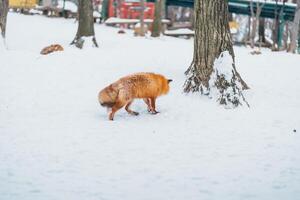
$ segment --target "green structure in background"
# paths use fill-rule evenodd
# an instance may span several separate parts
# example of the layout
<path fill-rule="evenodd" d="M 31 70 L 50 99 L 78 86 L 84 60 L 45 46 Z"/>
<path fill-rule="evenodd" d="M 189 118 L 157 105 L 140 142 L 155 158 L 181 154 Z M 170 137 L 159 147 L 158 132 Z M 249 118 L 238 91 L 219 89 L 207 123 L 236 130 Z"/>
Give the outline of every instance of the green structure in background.
<path fill-rule="evenodd" d="M 284 26 L 285 21 L 293 21 L 296 8 L 296 4 L 287 3 L 279 2 L 275 3 L 275 2 L 266 1 L 266 2 L 258 0 L 253 0 L 253 8 L 255 13 L 257 9 L 256 3 L 263 4 L 264 4 L 263 8 L 262 6 L 261 17 L 266 18 L 278 19 L 279 21 L 278 32 L 277 30 L 278 36 L 278 45 L 280 49 L 282 42 Z M 250 1 L 244 0 L 228 0 L 229 6 L 229 12 L 238 14 L 247 15 L 251 16 L 251 6 Z M 194 7 L 194 0 L 166 0 L 166 7 L 171 6 Z M 155 2 L 155 0 L 147 0 L 150 2 Z"/>
<path fill-rule="evenodd" d="M 101 20 L 104 21 L 108 18 L 109 3 L 109 0 L 103 0 L 102 5 L 101 16 Z"/>

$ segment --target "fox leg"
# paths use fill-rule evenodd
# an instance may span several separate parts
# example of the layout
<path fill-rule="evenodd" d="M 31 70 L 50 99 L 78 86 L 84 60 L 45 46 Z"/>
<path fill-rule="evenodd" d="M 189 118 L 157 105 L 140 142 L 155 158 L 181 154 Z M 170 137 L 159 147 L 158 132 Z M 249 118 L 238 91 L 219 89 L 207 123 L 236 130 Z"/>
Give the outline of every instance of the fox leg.
<path fill-rule="evenodd" d="M 129 114 L 133 115 L 137 115 L 140 113 L 130 110 L 129 107 L 132 103 L 134 101 L 131 101 L 127 103 L 125 107 L 125 109 Z"/>
<path fill-rule="evenodd" d="M 150 98 L 145 98 L 143 99 L 147 106 L 147 111 L 150 112 L 151 112 Z"/>
<path fill-rule="evenodd" d="M 112 108 L 110 113 L 109 116 L 109 120 L 113 120 L 114 118 L 115 113 L 124 106 L 124 104 L 120 102 L 117 102 Z"/>
<path fill-rule="evenodd" d="M 160 112 L 156 111 L 156 110 L 155 106 L 156 108 L 155 104 L 156 98 L 150 98 L 150 110 L 151 114 L 156 114 Z"/>

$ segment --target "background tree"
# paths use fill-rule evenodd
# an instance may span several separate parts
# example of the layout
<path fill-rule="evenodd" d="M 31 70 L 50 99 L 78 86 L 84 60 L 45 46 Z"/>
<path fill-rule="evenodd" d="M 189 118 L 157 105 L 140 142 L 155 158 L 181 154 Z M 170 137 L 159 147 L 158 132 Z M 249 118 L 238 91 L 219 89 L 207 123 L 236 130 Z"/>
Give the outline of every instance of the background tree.
<path fill-rule="evenodd" d="M 299 31 L 300 12 L 300 0 L 297 0 L 297 7 L 296 9 L 294 18 L 292 27 L 291 36 L 291 40 L 290 45 L 288 49 L 288 52 L 293 53 L 295 53 L 297 45 L 297 40 L 299 37 L 298 33 Z"/>
<path fill-rule="evenodd" d="M 256 2 L 256 9 L 254 12 L 253 0 L 250 1 L 250 6 L 252 21 L 252 26 L 250 36 L 250 42 L 251 48 L 254 48 L 255 44 L 255 37 L 257 32 L 257 28 L 260 21 L 259 20 L 262 9 L 265 3 L 266 2 L 260 3 L 261 2 Z"/>
<path fill-rule="evenodd" d="M 259 20 L 259 24 L 258 33 L 260 42 L 265 43 L 266 43 L 265 30 L 265 18 L 260 18 Z"/>
<path fill-rule="evenodd" d="M 159 37 L 162 31 L 162 22 L 161 24 L 162 16 L 162 10 L 164 2 L 163 0 L 156 0 L 155 7 L 155 12 L 154 21 L 152 27 L 152 31 L 151 36 L 154 37 Z"/>
<path fill-rule="evenodd" d="M 4 40 L 6 33 L 6 28 L 7 16 L 9 3 L 8 0 L 0 0 L 0 28 L 2 37 Z"/>
<path fill-rule="evenodd" d="M 95 46 L 98 47 L 98 45 L 95 37 L 94 26 L 93 11 L 93 7 L 92 0 L 78 0 L 78 27 L 77 32 L 75 38 L 72 42 L 71 44 L 75 44 L 77 48 L 82 48 L 85 41 L 84 37 L 92 37 L 92 40 Z"/>
<path fill-rule="evenodd" d="M 278 32 L 280 24 L 279 19 L 279 13 L 280 15 L 278 8 L 278 0 L 275 0 L 276 4 L 275 5 L 275 11 L 274 15 L 275 17 L 272 30 L 272 41 L 273 39 L 272 50 L 274 51 L 278 51 L 279 49 L 279 43 L 278 45 L 279 41 Z"/>
<path fill-rule="evenodd" d="M 140 12 L 140 28 L 138 34 L 140 36 L 145 36 L 145 31 L 146 33 L 145 28 L 144 18 L 145 4 L 145 0 L 140 0 L 141 5 Z"/>
<path fill-rule="evenodd" d="M 228 19 L 228 0 L 221 1 L 217 0 L 216 1 L 208 0 L 197 0 L 194 7 L 195 25 L 194 54 L 192 63 L 185 73 L 187 75 L 187 79 L 184 85 L 184 92 L 201 92 L 201 94 L 210 95 L 214 94 L 217 98 L 217 100 L 220 104 L 238 106 L 245 100 L 241 89 L 248 89 L 247 85 L 240 76 L 235 67 L 234 58 L 234 54 Z M 216 68 L 215 62 L 218 57 L 220 62 L 223 58 L 228 59 L 228 55 L 232 61 L 229 64 L 229 70 L 225 69 L 225 65 L 217 65 L 221 68 Z"/>

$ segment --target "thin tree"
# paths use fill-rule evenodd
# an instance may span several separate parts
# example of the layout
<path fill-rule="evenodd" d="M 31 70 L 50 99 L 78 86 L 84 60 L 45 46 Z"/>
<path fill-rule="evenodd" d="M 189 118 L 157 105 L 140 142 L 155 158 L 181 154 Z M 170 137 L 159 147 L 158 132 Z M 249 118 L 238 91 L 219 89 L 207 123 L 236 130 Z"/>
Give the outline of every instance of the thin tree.
<path fill-rule="evenodd" d="M 0 25 L 1 35 L 4 41 L 6 34 L 6 24 L 7 20 L 8 8 L 9 4 L 8 0 L 0 0 Z"/>
<path fill-rule="evenodd" d="M 75 44 L 76 47 L 81 48 L 82 48 L 85 41 L 85 38 L 83 37 L 91 37 L 93 42 L 96 47 L 98 47 L 98 45 L 95 37 L 94 26 L 93 11 L 93 7 L 92 0 L 79 0 L 78 3 L 78 22 L 79 20 L 77 32 L 75 38 L 72 42 L 71 44 Z"/>
<path fill-rule="evenodd" d="M 295 53 L 297 45 L 297 40 L 299 37 L 298 33 L 299 31 L 300 12 L 300 0 L 297 0 L 297 7 L 295 11 L 295 14 L 292 27 L 291 36 L 291 40 L 290 45 L 288 49 L 288 52 L 293 53 Z"/>
<path fill-rule="evenodd" d="M 187 79 L 184 85 L 184 92 L 188 93 L 191 92 L 201 92 L 201 94 L 210 95 L 210 96 L 214 95 L 219 103 L 233 107 L 240 105 L 246 101 L 241 90 L 249 88 L 237 71 L 235 65 L 234 53 L 228 18 L 229 13 L 228 10 L 228 0 L 221 1 L 217 0 L 216 1 L 208 0 L 197 0 L 194 7 L 195 25 L 194 54 L 192 63 L 185 73 L 187 75 Z M 230 60 L 230 64 L 224 62 Z"/>
<path fill-rule="evenodd" d="M 280 22 L 279 21 L 279 13 L 280 15 L 279 11 L 278 0 L 275 0 L 275 7 L 274 16 L 275 16 L 273 24 L 272 33 L 272 41 L 273 39 L 272 50 L 274 51 L 278 51 L 279 49 L 279 39 L 278 34 Z"/>
<path fill-rule="evenodd" d="M 140 25 L 139 30 L 137 35 L 140 36 L 145 36 L 145 31 L 146 33 L 145 26 L 144 18 L 145 6 L 145 0 L 140 0 Z"/>
<path fill-rule="evenodd" d="M 259 25 L 258 32 L 260 43 L 266 43 L 265 32 L 265 18 L 260 18 L 259 21 Z"/>
<path fill-rule="evenodd" d="M 155 5 L 155 10 L 154 19 L 152 27 L 152 31 L 151 36 L 154 37 L 159 37 L 162 31 L 162 22 L 161 24 L 162 16 L 162 10 L 164 1 L 162 0 L 156 0 Z"/>
<path fill-rule="evenodd" d="M 254 9 L 253 0 L 250 1 L 250 6 L 252 21 L 252 26 L 250 36 L 250 40 L 251 48 L 254 48 L 255 44 L 255 37 L 257 32 L 257 28 L 259 24 L 259 18 L 263 7 L 265 3 L 266 2 L 256 2 L 256 8 L 255 12 Z"/>

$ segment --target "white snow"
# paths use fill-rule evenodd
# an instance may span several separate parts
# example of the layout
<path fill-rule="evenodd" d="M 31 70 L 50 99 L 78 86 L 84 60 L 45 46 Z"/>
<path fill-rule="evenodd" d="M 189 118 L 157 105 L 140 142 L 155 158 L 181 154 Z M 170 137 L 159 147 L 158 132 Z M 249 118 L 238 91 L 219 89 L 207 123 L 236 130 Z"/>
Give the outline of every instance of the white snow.
<path fill-rule="evenodd" d="M 233 61 L 231 56 L 228 51 L 225 51 L 220 54 L 219 58 L 216 59 L 214 63 L 214 71 L 215 71 L 219 74 L 224 74 L 226 79 L 229 83 L 232 78 L 233 62 Z M 209 79 L 212 80 L 213 78 Z"/>
<path fill-rule="evenodd" d="M 96 18 L 100 18 L 101 17 L 101 13 L 97 11 L 93 11 L 93 17 Z"/>
<path fill-rule="evenodd" d="M 228 83 L 231 83 L 233 76 L 233 71 L 234 71 L 233 67 L 234 63 L 232 57 L 229 53 L 228 51 L 223 51 L 220 55 L 214 62 L 213 71 L 210 77 L 209 84 L 210 88 L 210 92 L 209 96 L 213 99 L 218 102 L 220 101 L 221 96 L 224 96 L 223 98 L 228 96 L 232 103 L 235 99 L 239 99 L 240 103 L 244 103 L 243 100 L 242 96 L 240 95 L 239 91 L 242 91 L 242 85 L 237 80 L 235 83 L 235 87 L 236 93 L 232 87 L 228 87 L 226 90 L 222 91 L 223 93 L 221 94 L 219 89 L 217 88 L 216 84 L 218 77 L 219 76 L 223 76 Z M 234 108 L 235 106 L 231 104 L 226 104 L 225 108 Z"/>
<path fill-rule="evenodd" d="M 123 23 L 132 24 L 138 23 L 141 21 L 138 19 L 131 19 L 119 18 L 115 17 L 111 17 L 109 18 L 104 22 L 107 24 L 119 24 L 117 23 L 121 24 Z M 166 19 L 161 19 L 162 23 L 166 23 L 164 24 L 170 23 L 170 20 Z M 144 19 L 144 22 L 147 23 L 152 23 L 153 21 L 153 19 Z"/>
<path fill-rule="evenodd" d="M 186 28 L 181 28 L 179 29 L 171 30 L 167 30 L 166 29 L 165 34 L 172 35 L 172 34 L 176 35 L 180 34 L 178 35 L 190 34 L 194 34 L 194 31 L 190 29 Z"/>
<path fill-rule="evenodd" d="M 170 30 L 166 30 L 164 33 L 171 36 L 172 35 L 194 35 L 195 31 L 188 28 L 178 28 L 180 29 Z M 236 28 L 230 28 L 230 32 L 233 34 L 236 34 L 238 32 Z"/>
<path fill-rule="evenodd" d="M 276 1 L 272 0 L 244 0 L 242 1 L 246 1 L 250 2 L 248 1 L 253 1 L 253 3 L 258 3 L 256 2 L 261 3 L 275 4 L 282 5 L 284 4 L 286 6 L 296 7 L 297 5 L 294 3 L 286 3 L 288 2 L 283 3 L 283 1 L 278 1 L 276 4 Z M 229 4 L 237 4 L 235 3 L 229 2 Z"/>
<path fill-rule="evenodd" d="M 65 10 L 68 10 L 74 13 L 77 13 L 78 9 L 77 5 L 73 2 L 69 1 L 65 1 L 65 8 L 64 5 L 64 1 L 62 0 L 58 0 L 58 3 L 57 8 L 63 9 L 63 6 Z"/>
<path fill-rule="evenodd" d="M 117 29 L 95 23 L 95 30 L 99 48 L 88 47 L 81 50 L 69 45 L 76 33 L 77 25 L 74 20 L 21 15 L 8 13 L 7 42 L 8 50 L 1 50 L 0 57 L 0 199 L 7 200 L 101 200 L 232 200 L 250 199 L 261 200 L 297 200 L 300 196 L 300 88 L 300 56 L 263 49 L 261 55 L 252 56 L 249 49 L 242 47 L 235 47 L 237 69 L 251 88 L 245 95 L 251 106 L 228 110 L 206 97 L 196 94 L 186 95 L 181 92 L 185 79 L 184 72 L 192 62 L 193 40 L 184 40 L 164 36 L 158 39 L 137 37 L 129 30 L 124 34 L 117 34 Z M 97 101 L 97 94 L 101 89 L 122 76 L 141 71 L 150 71 L 163 74 L 172 80 L 170 94 L 157 99 L 157 110 L 162 113 L 155 115 L 148 114 L 144 103 L 138 100 L 133 103 L 132 109 L 141 113 L 139 116 L 130 116 L 123 110 L 117 113 L 113 122 L 109 121 L 106 111 Z M 61 44 L 65 50 L 44 56 L 38 54 L 43 47 L 56 43 Z"/>
<path fill-rule="evenodd" d="M 4 52 L 7 48 L 6 42 L 5 41 L 0 34 L 0 54 L 3 50 Z"/>

